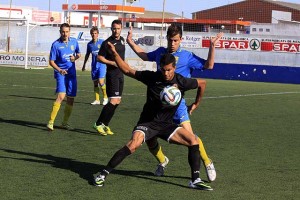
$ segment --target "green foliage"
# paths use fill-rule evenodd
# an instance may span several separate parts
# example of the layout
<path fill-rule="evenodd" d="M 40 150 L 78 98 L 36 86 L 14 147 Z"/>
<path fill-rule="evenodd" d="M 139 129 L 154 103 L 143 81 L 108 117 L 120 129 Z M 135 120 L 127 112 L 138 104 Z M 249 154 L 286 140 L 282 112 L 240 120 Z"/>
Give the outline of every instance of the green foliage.
<path fill-rule="evenodd" d="M 91 106 L 90 102 L 94 101 L 93 86 L 89 72 L 78 71 L 78 83 L 79 89 L 70 122 L 75 131 L 65 131 L 57 128 L 51 134 L 45 129 L 55 96 L 54 94 L 55 82 L 53 78 L 53 70 L 29 70 L 0 67 L 0 169 L 1 179 L 0 183 L 1 199 L 9 200 L 22 199 L 107 199 L 248 199 L 299 199 L 299 153 L 299 137 L 300 90 L 299 85 L 214 80 L 208 80 L 205 96 L 199 108 L 191 117 L 194 132 L 201 136 L 209 156 L 213 159 L 217 172 L 217 180 L 211 184 L 213 192 L 196 191 L 187 188 L 190 174 L 187 158 L 187 148 L 170 144 L 160 140 L 164 151 L 170 160 L 165 177 L 156 177 L 152 175 L 157 163 L 145 145 L 123 162 L 107 179 L 106 185 L 102 188 L 97 188 L 91 185 L 92 175 L 105 166 L 115 151 L 122 147 L 130 138 L 132 129 L 137 121 L 145 99 L 146 88 L 141 83 L 126 77 L 122 103 L 118 108 L 110 125 L 116 135 L 110 136 L 99 136 L 92 128 L 103 106 Z M 186 94 L 187 103 L 192 103 L 196 91 L 191 91 Z M 60 125 L 63 113 L 64 104 L 58 115 L 55 125 Z M 202 164 L 201 177 L 207 180 Z"/>

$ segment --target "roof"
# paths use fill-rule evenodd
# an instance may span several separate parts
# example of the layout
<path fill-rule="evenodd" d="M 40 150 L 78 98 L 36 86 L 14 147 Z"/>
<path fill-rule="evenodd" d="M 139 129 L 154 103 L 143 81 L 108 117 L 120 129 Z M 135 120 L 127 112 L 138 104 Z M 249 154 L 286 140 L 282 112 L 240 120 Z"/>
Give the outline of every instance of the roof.
<path fill-rule="evenodd" d="M 136 17 L 139 18 L 162 18 L 162 12 L 156 11 L 149 11 L 145 10 L 144 14 L 136 14 Z M 180 19 L 183 17 L 169 12 L 165 12 L 164 14 L 164 18 L 173 19 Z"/>
<path fill-rule="evenodd" d="M 287 2 L 280 1 L 270 0 L 264 0 L 264 1 L 279 5 L 285 7 L 292 8 L 290 9 L 295 9 L 300 11 L 300 4 Z"/>

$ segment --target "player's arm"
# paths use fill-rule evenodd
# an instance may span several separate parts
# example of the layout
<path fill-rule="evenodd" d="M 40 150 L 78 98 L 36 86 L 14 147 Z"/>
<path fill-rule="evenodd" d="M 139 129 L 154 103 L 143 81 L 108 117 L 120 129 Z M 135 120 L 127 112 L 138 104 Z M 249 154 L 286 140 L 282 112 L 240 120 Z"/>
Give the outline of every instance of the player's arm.
<path fill-rule="evenodd" d="M 215 46 L 219 40 L 220 40 L 223 35 L 223 32 L 221 32 L 216 35 L 216 36 L 211 39 L 210 44 L 207 60 L 205 63 L 204 68 L 207 69 L 213 69 L 214 64 L 215 52 Z"/>
<path fill-rule="evenodd" d="M 89 57 L 90 53 L 89 49 L 88 51 L 89 48 L 87 44 L 87 51 L 85 55 L 84 61 L 82 69 L 82 71 L 85 71 L 86 63 Z"/>
<path fill-rule="evenodd" d="M 52 68 L 56 70 L 62 75 L 68 74 L 67 71 L 67 70 L 62 69 L 56 64 L 54 60 L 50 60 L 49 63 L 49 64 Z"/>
<path fill-rule="evenodd" d="M 188 107 L 189 112 L 190 116 L 194 110 L 199 106 L 202 99 L 204 95 L 204 93 L 206 86 L 206 80 L 200 79 L 196 79 L 198 83 L 197 92 L 197 93 L 194 103 L 192 104 Z"/>
<path fill-rule="evenodd" d="M 144 61 L 148 61 L 148 57 L 146 52 L 136 44 L 134 42 L 132 39 L 132 27 L 131 25 L 129 32 L 128 30 L 127 40 L 126 40 L 128 44 L 135 53 Z"/>
<path fill-rule="evenodd" d="M 115 49 L 115 46 L 109 42 L 108 41 L 107 46 L 114 59 L 117 66 L 124 74 L 130 77 L 135 78 L 135 76 L 136 70 L 132 69 L 120 56 Z"/>
<path fill-rule="evenodd" d="M 102 43 L 102 44 L 98 53 L 97 57 L 97 61 L 105 64 L 108 65 L 116 66 L 116 63 L 113 61 L 109 60 L 105 58 L 106 53 L 106 49 L 107 45 L 104 44 L 106 43 Z"/>

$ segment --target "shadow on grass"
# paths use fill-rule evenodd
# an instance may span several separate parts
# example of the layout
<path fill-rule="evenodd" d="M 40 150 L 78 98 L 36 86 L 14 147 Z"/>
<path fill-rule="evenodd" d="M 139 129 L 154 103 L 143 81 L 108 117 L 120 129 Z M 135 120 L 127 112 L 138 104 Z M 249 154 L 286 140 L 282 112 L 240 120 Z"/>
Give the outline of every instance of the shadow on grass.
<path fill-rule="evenodd" d="M 38 96 L 40 97 L 29 96 L 15 95 L 8 95 L 8 96 L 21 98 L 34 99 L 44 100 L 55 101 L 56 96 L 55 98 L 48 98 L 42 97 Z M 78 104 L 85 104 L 90 105 L 90 103 L 84 102 L 76 101 L 76 97 L 75 99 L 75 103 Z"/>
<path fill-rule="evenodd" d="M 0 156 L 0 158 L 6 159 L 19 160 L 28 162 L 39 163 L 50 165 L 55 168 L 69 170 L 78 174 L 82 178 L 86 180 L 90 185 L 93 185 L 92 181 L 93 179 L 93 174 L 95 174 L 105 167 L 104 165 L 100 165 L 92 163 L 77 161 L 73 159 L 54 156 L 48 154 L 48 155 L 33 153 L 19 151 L 7 149 L 0 148 L 0 150 L 11 154 L 15 154 L 34 157 L 39 159 L 27 158 L 20 158 L 4 156 Z M 128 170 L 121 170 L 115 169 L 110 176 L 115 174 L 125 176 L 130 176 L 134 177 L 148 180 L 177 186 L 181 187 L 188 188 L 187 186 L 166 181 L 154 176 L 153 173 L 145 171 L 140 170 L 136 171 Z M 166 176 L 166 177 L 182 179 L 187 179 L 186 177 L 172 176 Z"/>
<path fill-rule="evenodd" d="M 23 126 L 27 127 L 32 128 L 43 130 L 49 132 L 46 126 L 46 123 L 42 123 L 29 121 L 20 120 L 12 119 L 12 120 L 0 118 L 0 123 L 5 123 L 17 125 Z M 70 130 L 70 132 L 76 132 L 85 134 L 98 135 L 99 135 L 98 133 L 82 129 L 77 129 L 75 128 L 74 130 Z M 58 126 L 54 126 L 54 130 L 55 129 L 65 130 Z M 67 131 L 66 129 L 65 131 Z"/>

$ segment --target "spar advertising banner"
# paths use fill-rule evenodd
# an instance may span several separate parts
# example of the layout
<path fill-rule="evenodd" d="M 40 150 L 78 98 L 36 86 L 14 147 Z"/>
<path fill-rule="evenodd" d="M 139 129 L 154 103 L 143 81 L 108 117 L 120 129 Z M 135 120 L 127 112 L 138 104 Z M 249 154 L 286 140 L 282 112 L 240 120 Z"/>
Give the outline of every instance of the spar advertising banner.
<path fill-rule="evenodd" d="M 0 65 L 25 65 L 25 55 L 19 54 L 8 54 L 0 53 Z M 49 62 L 49 56 L 44 56 L 34 55 L 36 56 L 29 55 L 28 58 L 28 63 L 27 61 L 28 66 L 34 66 L 43 67 L 47 67 Z"/>
<path fill-rule="evenodd" d="M 280 39 L 260 38 L 238 37 L 222 37 L 219 43 L 217 43 L 216 48 L 226 49 L 237 50 L 245 50 L 266 51 L 278 52 L 295 53 L 300 53 L 300 38 L 299 40 L 291 39 Z M 209 36 L 204 36 L 202 39 L 202 47 L 207 49 L 210 45 L 210 41 L 211 37 Z"/>

